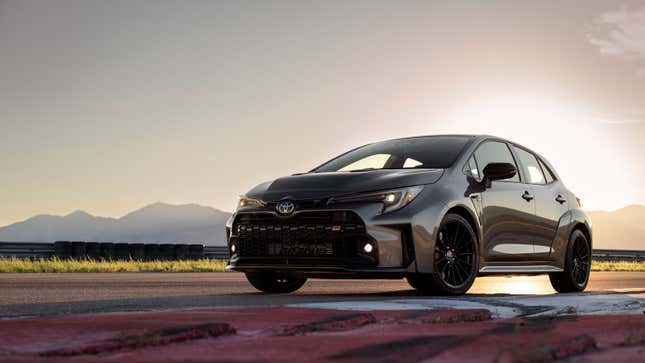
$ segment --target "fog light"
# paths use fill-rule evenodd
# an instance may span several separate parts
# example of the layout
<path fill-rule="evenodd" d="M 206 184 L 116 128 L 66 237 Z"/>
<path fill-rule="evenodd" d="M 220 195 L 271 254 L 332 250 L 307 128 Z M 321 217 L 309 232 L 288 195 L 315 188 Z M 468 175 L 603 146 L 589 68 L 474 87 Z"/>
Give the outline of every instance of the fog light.
<path fill-rule="evenodd" d="M 235 253 L 237 249 L 236 245 L 234 244 L 232 244 L 230 248 L 231 252 L 231 253 Z"/>
<path fill-rule="evenodd" d="M 369 254 L 370 252 L 371 254 L 374 249 L 374 245 L 370 243 L 366 243 L 365 245 L 364 243 L 363 250 L 364 252 Z"/>

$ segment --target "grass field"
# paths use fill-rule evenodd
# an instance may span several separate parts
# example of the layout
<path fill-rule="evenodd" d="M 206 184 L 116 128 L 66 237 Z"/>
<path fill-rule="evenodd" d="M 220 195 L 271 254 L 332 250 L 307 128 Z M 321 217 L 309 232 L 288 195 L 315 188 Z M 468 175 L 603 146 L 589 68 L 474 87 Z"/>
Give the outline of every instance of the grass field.
<path fill-rule="evenodd" d="M 17 272 L 31 273 L 48 272 L 54 273 L 77 272 L 92 272 L 96 273 L 103 272 L 223 272 L 227 262 L 221 260 L 211 260 L 207 259 L 195 260 L 167 261 L 110 261 L 76 260 L 42 259 L 34 261 L 11 258 L 0 258 L 0 273 Z M 616 262 L 594 261 L 592 265 L 592 271 L 613 271 L 636 272 L 645 272 L 645 262 L 632 262 L 620 261 Z"/>
<path fill-rule="evenodd" d="M 221 260 L 211 260 L 207 259 L 195 260 L 165 261 L 137 261 L 133 260 L 125 261 L 111 261 L 77 260 L 43 259 L 32 261 L 13 258 L 6 259 L 0 259 L 0 273 L 15 272 L 47 272 L 54 273 L 77 272 L 89 272 L 93 273 L 106 272 L 223 272 L 227 262 Z"/>
<path fill-rule="evenodd" d="M 612 271 L 616 272 L 620 271 L 625 272 L 645 272 L 645 262 L 638 262 L 618 261 L 614 262 L 604 261 L 594 261 L 592 264 L 592 271 Z"/>

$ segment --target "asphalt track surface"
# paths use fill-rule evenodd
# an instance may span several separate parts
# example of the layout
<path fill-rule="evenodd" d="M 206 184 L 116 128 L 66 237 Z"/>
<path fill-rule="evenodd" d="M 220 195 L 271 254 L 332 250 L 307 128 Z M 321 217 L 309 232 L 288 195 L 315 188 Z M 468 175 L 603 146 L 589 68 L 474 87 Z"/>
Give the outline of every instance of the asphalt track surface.
<path fill-rule="evenodd" d="M 397 300 L 422 298 L 403 280 L 311 280 L 298 292 L 286 295 L 265 295 L 254 290 L 240 273 L 107 273 L 103 274 L 83 273 L 66 273 L 62 274 L 0 274 L 0 318 L 8 318 L 34 316 L 49 316 L 106 312 L 141 311 L 225 307 L 278 306 L 284 305 L 371 301 L 387 302 Z M 506 297 L 538 296 L 559 298 L 551 288 L 547 276 L 483 277 L 478 279 L 464 300 L 475 300 L 490 297 Z M 586 293 L 590 295 L 602 293 L 645 292 L 645 273 L 603 272 L 593 272 Z"/>
<path fill-rule="evenodd" d="M 252 289 L 239 273 L 179 273 L 87 274 L 0 274 L 0 361 L 4 363 L 46 362 L 51 363 L 113 361 L 132 363 L 165 362 L 232 362 L 247 363 L 270 362 L 370 363 L 427 362 L 548 362 L 552 361 L 629 363 L 643 360 L 645 351 L 645 273 L 593 273 L 587 293 L 555 294 L 545 276 L 480 278 L 465 297 L 431 297 L 418 295 L 402 280 L 312 280 L 299 292 L 287 295 L 264 295 Z"/>

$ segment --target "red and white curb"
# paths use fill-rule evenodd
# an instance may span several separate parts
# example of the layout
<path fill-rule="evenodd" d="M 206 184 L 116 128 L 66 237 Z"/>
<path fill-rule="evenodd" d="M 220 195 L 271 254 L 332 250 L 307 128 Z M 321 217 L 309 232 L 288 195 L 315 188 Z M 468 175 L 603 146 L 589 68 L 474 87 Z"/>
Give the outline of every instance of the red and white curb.
<path fill-rule="evenodd" d="M 645 353 L 645 291 L 615 293 L 564 294 L 532 296 L 469 295 L 456 298 L 419 297 L 397 298 L 383 301 L 367 300 L 299 304 L 277 307 L 199 309 L 177 311 L 111 313 L 0 320 L 0 362 L 93 362 L 108 361 L 131 362 L 391 362 L 546 362 L 562 360 L 612 363 L 642 361 Z"/>
<path fill-rule="evenodd" d="M 422 310 L 445 309 L 487 309 L 495 318 L 510 318 L 520 316 L 590 315 L 595 314 L 609 315 L 622 314 L 642 314 L 645 310 L 645 292 L 632 292 L 632 293 L 598 294 L 589 293 L 548 295 L 544 296 L 515 296 L 475 297 L 443 298 L 439 297 L 395 299 L 389 300 L 370 300 L 306 303 L 287 305 L 293 307 L 345 310 L 359 310 L 363 311 L 380 310 Z"/>
<path fill-rule="evenodd" d="M 45 318 L 13 319 L 0 321 L 0 359 L 3 363 L 52 362 L 250 362 L 510 362 L 547 362 L 565 359 L 616 363 L 641 361 L 645 353 L 645 315 L 544 316 L 493 319 L 488 309 L 394 310 L 369 310 L 365 311 L 284 307 L 267 308 L 221 309 L 155 312 L 95 314 Z"/>

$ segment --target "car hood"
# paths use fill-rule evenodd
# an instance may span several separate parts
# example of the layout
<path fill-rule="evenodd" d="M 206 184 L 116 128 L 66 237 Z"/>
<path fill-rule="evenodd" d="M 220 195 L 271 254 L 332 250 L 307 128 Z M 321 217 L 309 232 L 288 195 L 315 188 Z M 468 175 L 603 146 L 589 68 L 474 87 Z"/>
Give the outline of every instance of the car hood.
<path fill-rule="evenodd" d="M 247 197 L 270 202 L 285 199 L 303 200 L 310 199 L 321 199 L 339 195 L 399 188 L 410 186 L 436 183 L 441 177 L 444 169 L 382 169 L 358 172 L 332 172 L 299 174 L 281 178 L 258 185 L 247 193 Z"/>

